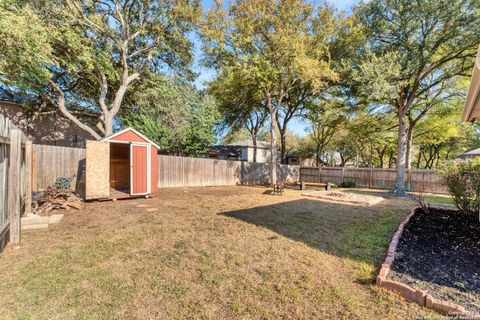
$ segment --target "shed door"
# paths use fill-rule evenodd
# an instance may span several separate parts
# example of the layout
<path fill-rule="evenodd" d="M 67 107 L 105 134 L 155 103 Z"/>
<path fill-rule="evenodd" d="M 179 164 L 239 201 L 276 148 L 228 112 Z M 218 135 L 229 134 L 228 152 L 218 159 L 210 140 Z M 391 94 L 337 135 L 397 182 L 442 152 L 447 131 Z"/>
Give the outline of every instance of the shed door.
<path fill-rule="evenodd" d="M 109 191 L 110 158 L 110 150 L 108 142 L 86 140 L 86 165 L 85 176 L 86 180 L 85 191 L 85 199 L 91 199 L 107 198 L 110 196 Z"/>
<path fill-rule="evenodd" d="M 149 145 L 143 144 L 131 144 L 131 194 L 134 195 L 148 194 L 148 175 L 149 171 L 148 150 Z"/>

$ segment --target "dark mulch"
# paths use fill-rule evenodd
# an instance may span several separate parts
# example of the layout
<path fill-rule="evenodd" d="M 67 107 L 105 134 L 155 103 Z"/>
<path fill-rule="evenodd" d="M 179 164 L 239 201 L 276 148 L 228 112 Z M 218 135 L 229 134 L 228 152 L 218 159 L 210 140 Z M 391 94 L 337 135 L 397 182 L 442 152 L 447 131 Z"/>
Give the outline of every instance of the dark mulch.
<path fill-rule="evenodd" d="M 480 313 L 480 223 L 477 216 L 466 216 L 454 210 L 434 209 L 428 214 L 424 213 L 420 208 L 415 213 L 405 228 L 398 245 L 394 262 L 389 277 L 407 284 L 415 288 L 428 290 L 434 297 L 462 305 L 468 310 Z"/>

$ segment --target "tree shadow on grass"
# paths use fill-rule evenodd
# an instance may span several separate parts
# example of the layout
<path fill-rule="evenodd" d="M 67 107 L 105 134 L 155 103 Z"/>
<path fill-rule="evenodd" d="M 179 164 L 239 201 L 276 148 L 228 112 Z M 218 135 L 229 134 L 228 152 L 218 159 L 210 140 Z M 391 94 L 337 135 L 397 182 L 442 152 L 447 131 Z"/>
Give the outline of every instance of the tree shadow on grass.
<path fill-rule="evenodd" d="M 237 219 L 260 227 L 267 228 L 281 235 L 293 240 L 302 242 L 313 248 L 335 255 L 349 258 L 354 260 L 373 264 L 376 268 L 380 266 L 385 257 L 388 244 L 402 217 L 401 212 L 408 210 L 386 210 L 380 206 L 368 207 L 319 201 L 307 199 L 301 199 L 276 204 L 220 213 L 225 216 Z"/>

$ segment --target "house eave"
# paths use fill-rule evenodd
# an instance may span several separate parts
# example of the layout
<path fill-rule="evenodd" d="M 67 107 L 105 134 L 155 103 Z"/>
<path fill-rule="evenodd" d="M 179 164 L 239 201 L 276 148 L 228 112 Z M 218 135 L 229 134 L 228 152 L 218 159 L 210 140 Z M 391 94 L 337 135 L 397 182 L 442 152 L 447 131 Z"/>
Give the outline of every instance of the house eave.
<path fill-rule="evenodd" d="M 473 70 L 472 75 L 471 81 L 466 100 L 464 106 L 461 119 L 467 122 L 473 122 L 480 119 L 480 46 L 479 48 Z"/>

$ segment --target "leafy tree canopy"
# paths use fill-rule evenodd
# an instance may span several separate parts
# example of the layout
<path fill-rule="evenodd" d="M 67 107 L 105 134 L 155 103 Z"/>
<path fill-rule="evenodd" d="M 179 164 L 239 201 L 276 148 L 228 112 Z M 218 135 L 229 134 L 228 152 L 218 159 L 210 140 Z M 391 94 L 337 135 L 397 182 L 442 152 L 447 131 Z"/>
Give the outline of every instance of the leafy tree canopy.
<path fill-rule="evenodd" d="M 22 90 L 26 94 L 40 96 L 62 112 L 64 116 L 96 138 L 111 135 L 114 117 L 118 114 L 127 90 L 148 71 L 162 72 L 169 68 L 178 71 L 187 70 L 192 58 L 190 41 L 187 35 L 197 22 L 200 11 L 199 2 L 195 0 L 168 1 L 127 0 L 119 1 L 78 0 L 47 0 L 35 1 L 5 0 L 0 5 L 0 81 L 16 90 Z M 77 113 L 89 116 L 92 120 L 85 122 Z"/>
<path fill-rule="evenodd" d="M 134 127 L 157 143 L 163 151 L 180 155 L 199 155 L 215 142 L 214 128 L 220 118 L 214 99 L 210 96 L 200 92 L 191 85 L 175 78 L 153 75 L 137 86 L 134 94 L 128 98 L 129 111 L 124 114 L 122 118 L 125 125 Z"/>
<path fill-rule="evenodd" d="M 480 3 L 476 0 L 456 0 L 448 1 L 426 0 L 419 1 L 401 0 L 373 0 L 361 4 L 354 12 L 365 28 L 366 42 L 363 50 L 353 65 L 352 77 L 359 88 L 358 92 L 373 103 L 379 103 L 389 106 L 396 112 L 398 120 L 397 165 L 397 178 L 398 192 L 402 194 L 405 180 L 405 169 L 408 165 L 410 152 L 407 144 L 411 144 L 411 134 L 408 138 L 407 127 L 407 115 L 420 100 L 440 92 L 455 78 L 466 76 L 472 67 L 478 43 L 478 35 L 480 31 Z M 410 130 L 417 124 L 410 122 Z"/>

